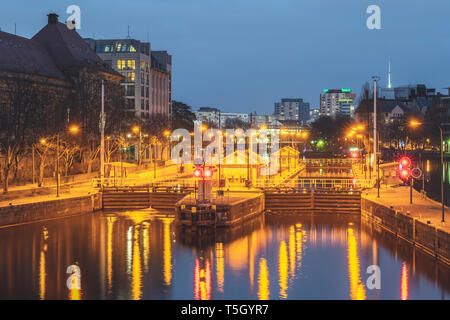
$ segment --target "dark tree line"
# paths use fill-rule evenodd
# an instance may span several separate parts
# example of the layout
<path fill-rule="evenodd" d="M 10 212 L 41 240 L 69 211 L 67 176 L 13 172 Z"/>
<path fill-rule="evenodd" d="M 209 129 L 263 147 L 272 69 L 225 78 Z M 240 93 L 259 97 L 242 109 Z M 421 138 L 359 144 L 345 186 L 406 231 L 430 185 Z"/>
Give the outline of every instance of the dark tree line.
<path fill-rule="evenodd" d="M 29 162 L 30 158 L 35 155 L 38 183 L 42 184 L 44 172 L 50 163 L 56 163 L 56 135 L 60 137 L 60 150 L 59 159 L 62 164 L 61 169 L 67 174 L 76 161 L 83 161 L 87 166 L 87 171 L 91 172 L 92 164 L 97 157 L 100 140 L 101 75 L 95 72 L 83 71 L 77 77 L 73 87 L 66 87 L 62 84 L 34 76 L 18 76 L 14 78 L 0 79 L 0 163 L 1 173 L 0 178 L 4 193 L 8 192 L 9 182 L 19 179 L 18 175 L 22 172 L 20 178 L 31 181 Z M 117 134 L 125 131 L 134 118 L 134 113 L 125 112 L 123 90 L 118 81 L 105 80 L 105 95 L 106 133 Z M 79 127 L 79 133 L 74 136 L 70 135 L 68 130 L 71 125 Z"/>

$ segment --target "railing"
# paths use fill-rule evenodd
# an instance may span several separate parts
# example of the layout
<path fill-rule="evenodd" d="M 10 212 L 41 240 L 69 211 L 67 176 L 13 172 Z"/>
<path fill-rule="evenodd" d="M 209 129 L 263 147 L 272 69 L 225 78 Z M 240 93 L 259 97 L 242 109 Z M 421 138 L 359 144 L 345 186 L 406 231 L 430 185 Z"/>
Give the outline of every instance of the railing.
<path fill-rule="evenodd" d="M 359 161 L 361 160 L 357 159 L 348 159 L 350 158 L 344 159 L 338 159 L 326 158 L 322 159 L 318 158 L 319 159 L 300 159 L 299 161 L 300 163 L 304 163 L 305 165 L 324 166 L 334 166 L 339 165 L 350 166 Z"/>
<path fill-rule="evenodd" d="M 281 184 L 268 180 L 257 181 L 256 187 L 266 190 L 267 189 L 280 189 L 284 188 L 296 190 L 304 190 L 308 192 L 321 189 L 332 190 L 336 191 L 341 190 L 361 190 L 373 187 L 374 181 L 367 179 L 345 178 L 299 178 L 294 180 L 285 185 Z"/>
<path fill-rule="evenodd" d="M 157 186 L 169 186 L 174 185 L 193 186 L 195 185 L 195 181 L 187 179 L 168 179 L 164 178 L 154 179 L 134 178 L 103 178 L 103 187 L 119 187 L 142 186 L 152 185 Z M 96 178 L 92 180 L 92 186 L 100 188 L 101 186 L 101 178 Z"/>

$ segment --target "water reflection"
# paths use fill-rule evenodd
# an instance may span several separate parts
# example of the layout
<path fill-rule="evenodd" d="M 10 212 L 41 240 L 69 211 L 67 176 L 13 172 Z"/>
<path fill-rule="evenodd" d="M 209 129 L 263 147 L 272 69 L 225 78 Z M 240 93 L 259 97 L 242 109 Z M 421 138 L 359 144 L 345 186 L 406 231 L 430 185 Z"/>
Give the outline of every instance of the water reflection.
<path fill-rule="evenodd" d="M 420 167 L 423 169 L 425 182 L 423 183 L 422 179 L 418 179 L 415 183 L 415 187 L 417 190 L 421 190 L 423 185 L 428 196 L 440 202 L 441 198 L 441 172 L 443 173 L 444 183 L 444 200 L 446 205 L 450 205 L 450 197 L 448 196 L 450 193 L 450 168 L 449 161 L 444 161 L 444 166 L 441 171 L 440 160 L 432 159 L 425 159 Z"/>
<path fill-rule="evenodd" d="M 258 287 L 258 299 L 261 300 L 269 300 L 270 296 L 269 281 L 269 274 L 267 264 L 267 260 L 264 258 L 260 258 L 259 265 Z"/>
<path fill-rule="evenodd" d="M 404 262 L 403 262 L 401 274 L 401 300 L 408 300 L 408 273 L 407 264 Z"/>
<path fill-rule="evenodd" d="M 450 287 L 450 269 L 438 263 L 429 256 L 394 238 L 377 227 L 361 223 L 359 216 L 325 215 L 268 216 L 249 221 L 242 226 L 230 229 L 192 231 L 176 227 L 172 218 L 165 216 L 151 216 L 144 212 L 135 211 L 116 214 L 96 214 L 32 224 L 0 230 L 0 298 L 54 299 L 266 299 L 392 299 L 447 298 Z M 382 290 L 370 290 L 366 288 L 367 266 L 378 264 L 382 271 Z M 69 276 L 66 272 L 67 266 L 77 264 L 81 271 L 81 285 L 79 289 L 68 289 L 66 285 Z"/>
<path fill-rule="evenodd" d="M 348 236 L 348 242 L 347 246 L 348 254 L 348 266 L 350 282 L 350 298 L 353 300 L 365 300 L 366 298 L 365 287 L 361 280 L 360 273 L 360 265 L 357 246 L 357 242 L 355 236 L 353 228 L 353 224 L 350 225 L 347 232 Z"/>

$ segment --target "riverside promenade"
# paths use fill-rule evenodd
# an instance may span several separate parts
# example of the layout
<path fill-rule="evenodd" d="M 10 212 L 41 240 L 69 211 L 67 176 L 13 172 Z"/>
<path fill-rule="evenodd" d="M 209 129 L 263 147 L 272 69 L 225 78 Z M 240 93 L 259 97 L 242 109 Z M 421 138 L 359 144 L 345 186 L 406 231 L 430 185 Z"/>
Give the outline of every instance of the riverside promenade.
<path fill-rule="evenodd" d="M 445 206 L 445 222 L 442 222 L 442 210 L 441 203 L 428 198 L 413 189 L 413 201 L 410 205 L 410 188 L 407 186 L 385 186 L 380 189 L 380 198 L 377 197 L 377 189 L 375 188 L 364 191 L 361 196 L 361 213 L 362 217 L 375 222 L 394 234 L 398 237 L 407 241 L 447 264 L 450 264 L 450 209 Z"/>
<path fill-rule="evenodd" d="M 31 222 L 38 220 L 53 219 L 78 214 L 82 214 L 102 209 L 101 198 L 98 187 L 94 186 L 92 179 L 88 179 L 74 184 L 62 184 L 61 189 L 60 196 L 56 197 L 56 184 L 47 185 L 40 188 L 33 184 L 29 184 L 22 186 L 12 186 L 7 194 L 0 194 L 0 228 L 2 227 Z M 127 179 L 137 184 L 143 184 L 164 179 L 176 179 L 179 175 L 177 166 L 173 165 L 169 165 L 164 167 L 157 167 L 155 171 L 148 169 L 144 171 L 140 171 L 128 175 Z"/>
<path fill-rule="evenodd" d="M 410 187 L 406 186 L 401 186 L 397 187 L 391 186 L 383 186 L 380 190 L 380 198 L 377 198 L 377 190 L 376 188 L 368 190 L 362 194 L 362 198 L 364 198 L 380 204 L 408 215 L 413 218 L 430 225 L 438 227 L 450 234 L 450 208 L 445 207 L 445 222 L 441 222 L 442 218 L 442 207 L 440 203 L 425 196 L 413 189 L 413 203 L 410 205 Z"/>

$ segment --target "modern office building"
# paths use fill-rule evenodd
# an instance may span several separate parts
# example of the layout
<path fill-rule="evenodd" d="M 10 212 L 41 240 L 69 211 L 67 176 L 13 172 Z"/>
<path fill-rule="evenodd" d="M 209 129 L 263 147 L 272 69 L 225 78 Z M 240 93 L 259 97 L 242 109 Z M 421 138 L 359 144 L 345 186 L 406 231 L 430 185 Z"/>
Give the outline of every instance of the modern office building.
<path fill-rule="evenodd" d="M 279 102 L 275 102 L 274 109 L 274 113 L 275 117 L 279 120 L 292 120 L 301 121 L 305 123 L 309 120 L 310 112 L 309 108 L 310 106 L 309 102 L 304 102 L 303 99 L 297 98 L 284 98 Z"/>
<path fill-rule="evenodd" d="M 328 116 L 335 117 L 339 115 L 344 116 L 353 117 L 355 109 L 356 94 L 352 93 L 351 89 L 324 89 L 323 93 L 320 96 L 320 116 Z"/>
<path fill-rule="evenodd" d="M 122 84 L 126 98 L 126 108 L 131 111 L 135 112 L 136 116 L 147 120 L 153 114 L 160 114 L 170 116 L 171 112 L 171 56 L 165 51 L 151 51 L 151 43 L 128 38 L 124 39 L 114 39 L 98 40 L 87 38 L 85 40 L 88 44 L 105 62 L 122 75 L 125 79 Z"/>

